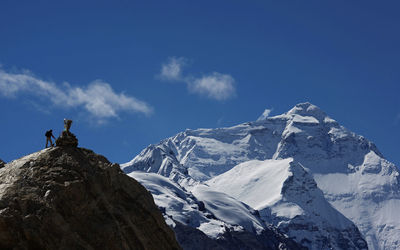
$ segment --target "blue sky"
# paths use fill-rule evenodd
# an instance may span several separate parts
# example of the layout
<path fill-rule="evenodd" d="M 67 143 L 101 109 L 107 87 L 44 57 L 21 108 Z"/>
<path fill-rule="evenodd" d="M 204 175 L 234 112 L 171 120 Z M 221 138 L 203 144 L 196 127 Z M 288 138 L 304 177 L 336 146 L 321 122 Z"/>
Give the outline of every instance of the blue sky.
<path fill-rule="evenodd" d="M 283 113 L 299 102 L 308 101 L 318 106 L 344 126 L 374 142 L 387 159 L 399 166 L 400 112 L 399 92 L 400 74 L 400 18 L 398 1 L 137 1 L 5 1 L 0 2 L 0 89 L 1 137 L 0 158 L 6 161 L 40 150 L 45 144 L 44 132 L 51 127 L 59 135 L 63 126 L 62 121 L 65 116 L 74 120 L 71 131 L 76 134 L 82 147 L 90 148 L 114 162 L 126 162 L 148 145 L 189 128 L 230 126 L 257 119 L 266 108 L 273 109 L 271 116 Z"/>

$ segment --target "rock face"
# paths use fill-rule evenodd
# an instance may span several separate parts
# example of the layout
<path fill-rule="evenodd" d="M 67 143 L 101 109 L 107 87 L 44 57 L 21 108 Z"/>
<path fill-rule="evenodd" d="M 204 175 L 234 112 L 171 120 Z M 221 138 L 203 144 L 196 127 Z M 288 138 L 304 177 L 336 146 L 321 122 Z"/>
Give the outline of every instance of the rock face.
<path fill-rule="evenodd" d="M 106 158 L 86 149 L 71 147 L 52 147 L 11 162 L 4 167 L 0 169 L 0 249 L 180 249 L 173 232 L 165 223 L 161 214 L 147 190 L 136 181 L 123 173 L 118 164 L 111 164 Z"/>
<path fill-rule="evenodd" d="M 73 147 L 77 147 L 78 145 L 78 141 L 76 137 L 73 133 L 65 131 L 63 131 L 61 135 L 56 141 L 56 146 L 60 146 L 64 147 L 68 146 Z"/>
<path fill-rule="evenodd" d="M 0 159 L 0 168 L 4 167 L 5 163 L 5 162 Z"/>

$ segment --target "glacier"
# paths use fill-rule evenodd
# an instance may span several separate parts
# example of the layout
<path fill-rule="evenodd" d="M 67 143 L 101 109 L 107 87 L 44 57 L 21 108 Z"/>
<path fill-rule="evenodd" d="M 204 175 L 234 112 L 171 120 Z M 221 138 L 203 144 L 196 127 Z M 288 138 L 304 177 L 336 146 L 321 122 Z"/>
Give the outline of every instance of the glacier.
<path fill-rule="evenodd" d="M 183 249 L 298 249 L 302 248 L 271 226 L 265 224 L 256 210 L 226 194 L 222 192 L 215 191 L 206 185 L 196 185 L 190 193 L 184 188 L 165 177 L 159 174 L 134 171 L 128 175 L 137 180 L 150 191 L 157 205 L 163 213 L 166 223 L 175 230 L 178 241 Z"/>
<path fill-rule="evenodd" d="M 366 240 L 369 249 L 400 249 L 400 216 L 396 213 L 400 204 L 400 194 L 399 173 L 397 167 L 385 159 L 374 144 L 365 138 L 350 131 L 341 125 L 316 106 L 309 103 L 300 103 L 284 114 L 270 117 L 269 112 L 265 112 L 257 120 L 226 128 L 187 130 L 148 147 L 130 161 L 120 166 L 127 173 L 151 173 L 164 176 L 176 185 L 192 195 L 204 196 L 205 191 L 222 193 L 259 212 L 261 220 L 266 224 L 275 226 L 294 240 L 312 249 L 333 248 L 349 248 L 362 249 Z M 194 227 L 203 229 L 207 234 L 207 228 L 194 225 Z M 220 218 L 222 222 L 228 218 Z"/>
<path fill-rule="evenodd" d="M 356 226 L 348 219 L 340 213 L 328 202 L 312 177 L 301 165 L 290 158 L 282 160 L 269 160 L 261 161 L 255 160 L 242 163 L 222 174 L 213 178 L 206 182 L 211 188 L 225 193 L 251 206 L 259 212 L 263 221 L 270 223 L 303 245 L 311 249 L 366 249 L 367 245 Z"/>

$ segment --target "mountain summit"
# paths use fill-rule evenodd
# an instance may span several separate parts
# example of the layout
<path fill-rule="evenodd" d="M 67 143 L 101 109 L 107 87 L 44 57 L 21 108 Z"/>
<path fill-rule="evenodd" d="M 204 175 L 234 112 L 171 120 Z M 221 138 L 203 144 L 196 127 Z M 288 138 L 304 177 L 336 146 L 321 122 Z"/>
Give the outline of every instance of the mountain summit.
<path fill-rule="evenodd" d="M 346 129 L 315 105 L 308 103 L 300 103 L 284 114 L 270 117 L 267 109 L 257 121 L 249 122 L 227 128 L 187 130 L 148 147 L 129 162 L 121 165 L 126 173 L 141 171 L 154 173 L 167 177 L 176 184 L 188 190 L 196 190 L 197 185 L 206 185 L 230 196 L 258 211 L 265 223 L 274 225 L 298 242 L 312 249 L 327 249 L 366 248 L 364 238 L 370 249 L 400 249 L 400 225 L 397 214 L 400 203 L 400 177 L 396 166 L 385 159 L 374 144 L 365 138 Z M 238 178 L 241 188 L 237 188 L 238 183 L 231 178 Z M 239 193 L 242 189 L 248 190 L 247 194 Z M 273 182 L 277 185 L 266 185 Z M 330 218 L 341 218 L 334 221 Z"/>
<path fill-rule="evenodd" d="M 308 102 L 304 102 L 306 103 L 301 103 L 296 105 L 290 110 L 286 113 L 289 115 L 298 115 L 312 117 L 316 118 L 319 121 L 324 121 L 324 120 L 327 116 L 325 112 L 323 111 L 318 107 Z"/>
<path fill-rule="evenodd" d="M 165 223 L 161 214 L 147 190 L 137 182 L 123 173 L 118 164 L 112 164 L 104 157 L 89 150 L 70 145 L 63 147 L 52 147 L 10 162 L 0 169 L 0 249 L 180 249 L 173 232 Z"/>

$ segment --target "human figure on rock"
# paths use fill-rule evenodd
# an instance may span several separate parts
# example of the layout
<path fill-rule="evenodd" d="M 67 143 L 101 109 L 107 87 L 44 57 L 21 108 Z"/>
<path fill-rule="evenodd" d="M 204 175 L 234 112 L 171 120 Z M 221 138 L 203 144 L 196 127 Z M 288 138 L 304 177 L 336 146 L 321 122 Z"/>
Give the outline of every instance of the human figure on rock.
<path fill-rule="evenodd" d="M 52 133 L 52 129 L 45 132 L 47 133 L 45 133 L 46 139 L 46 149 L 48 146 L 49 141 L 52 148 L 54 145 L 51 139 L 52 136 L 55 140 L 56 139 Z"/>

